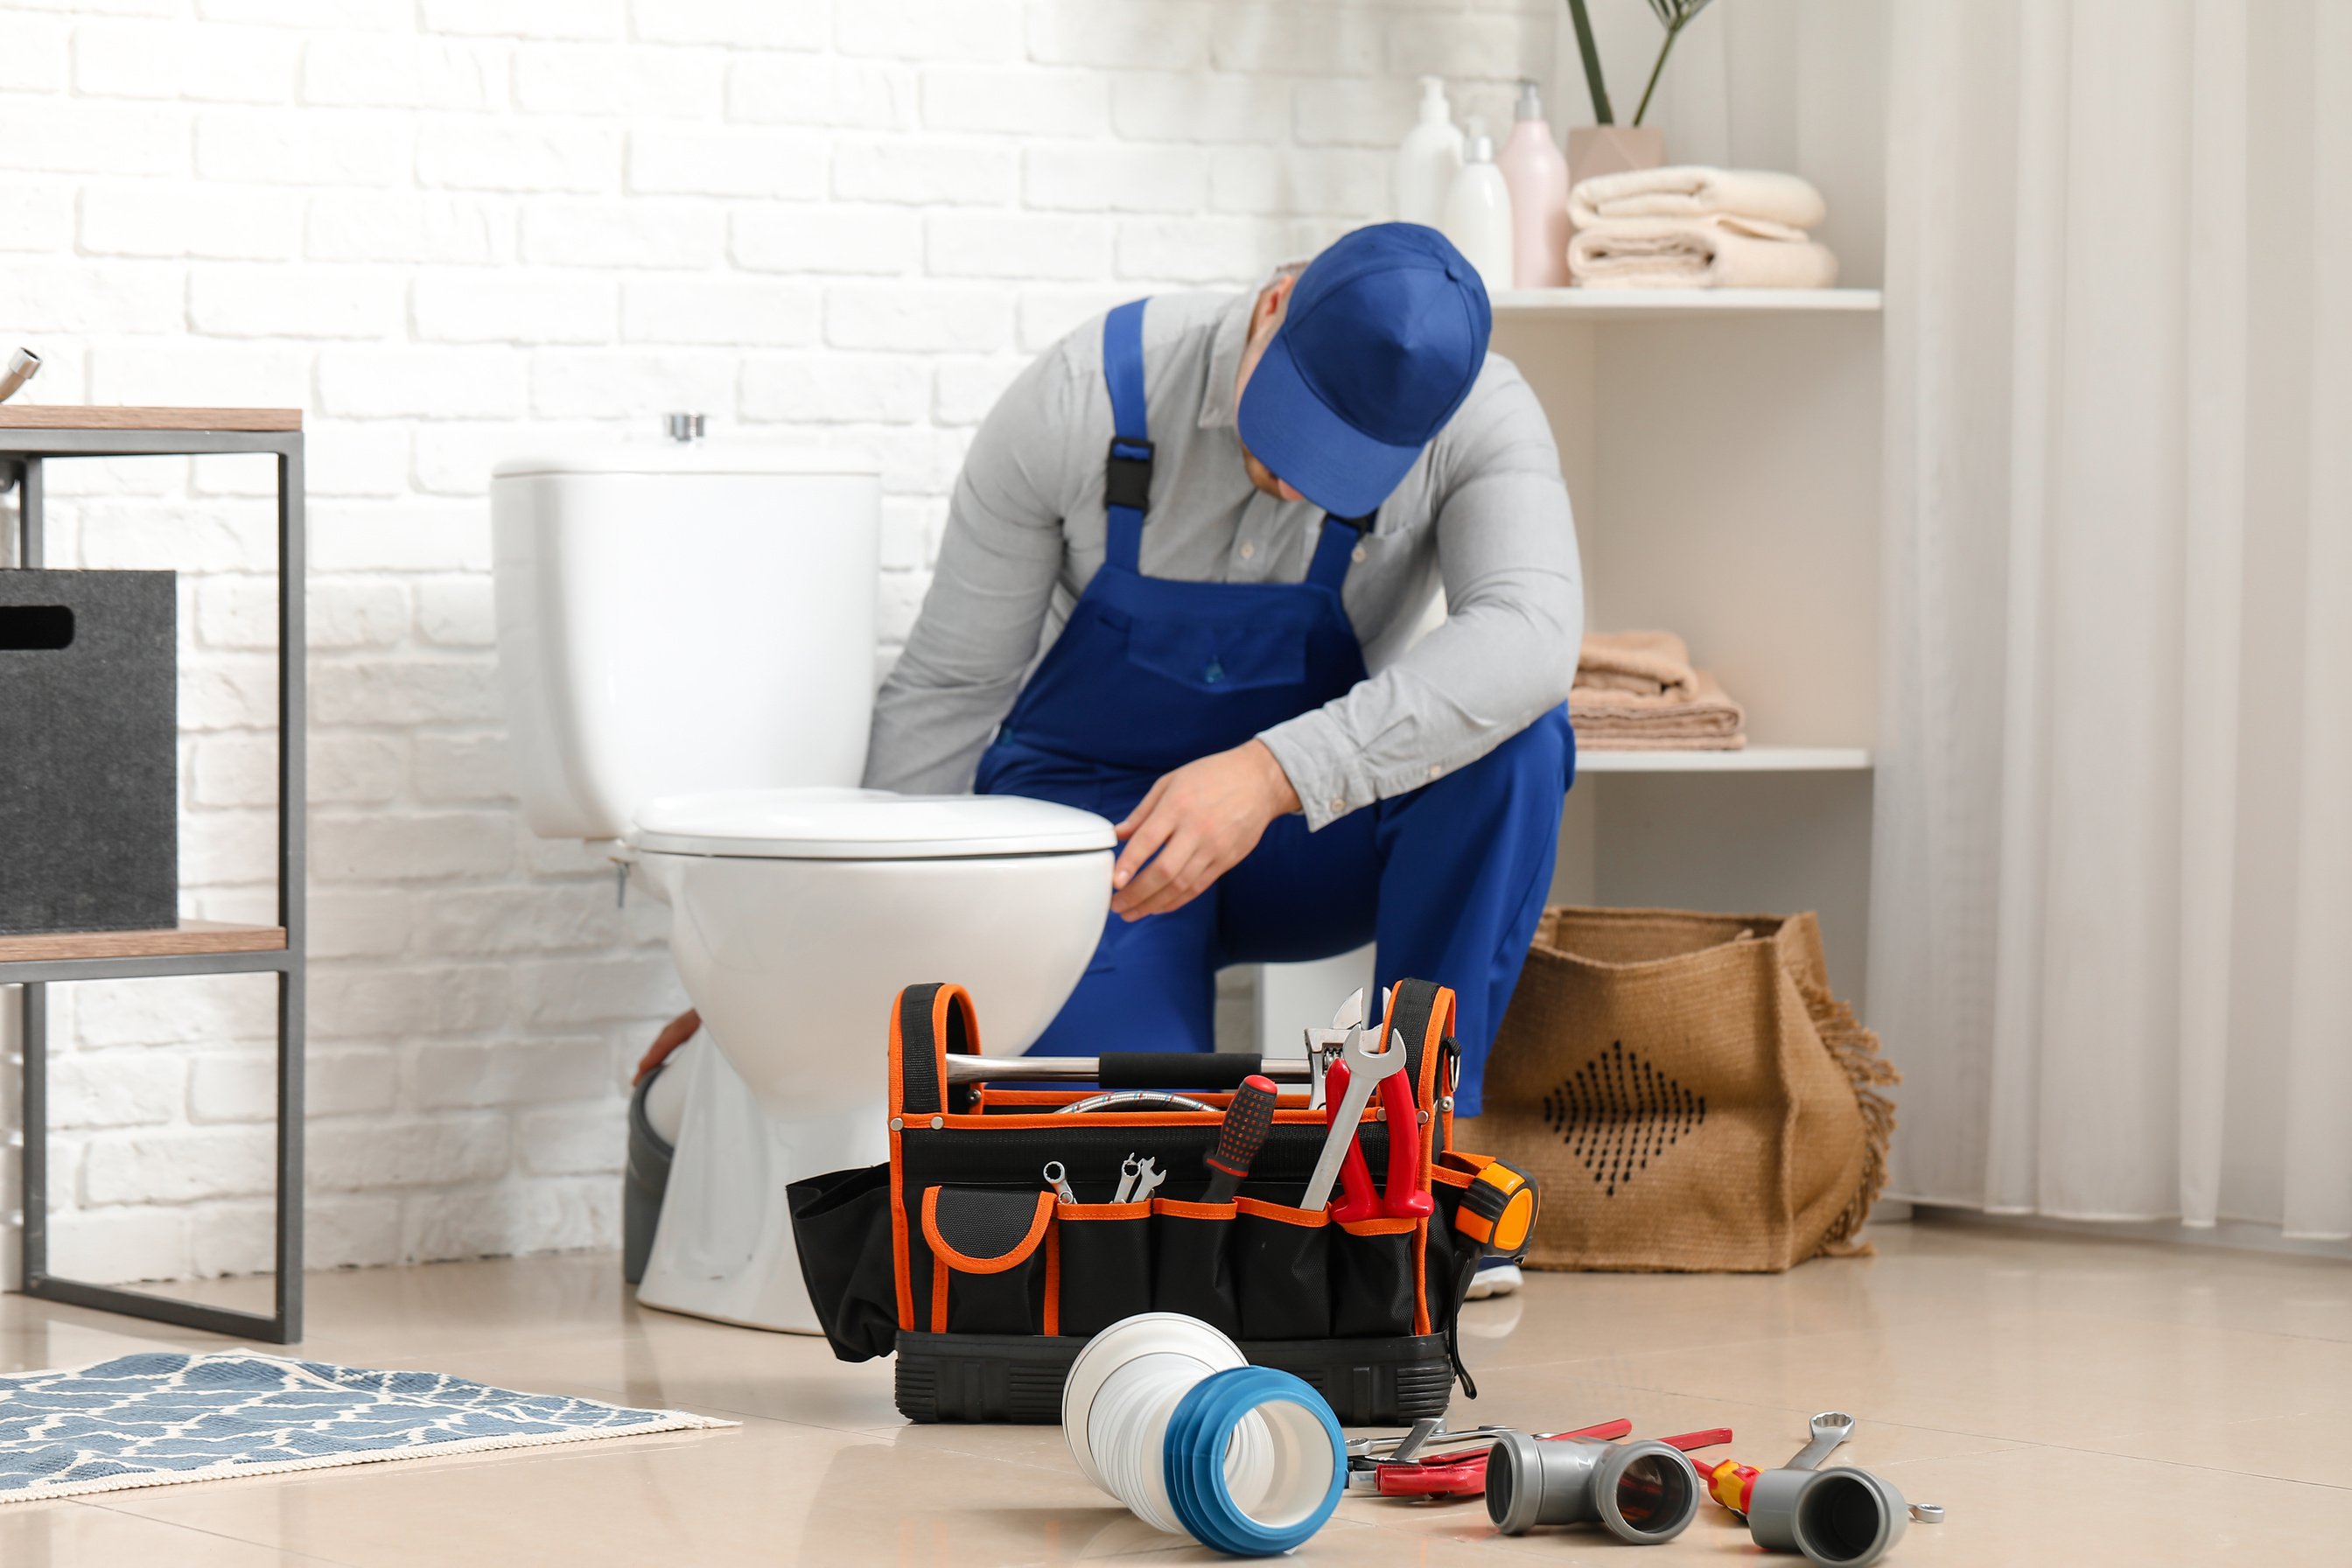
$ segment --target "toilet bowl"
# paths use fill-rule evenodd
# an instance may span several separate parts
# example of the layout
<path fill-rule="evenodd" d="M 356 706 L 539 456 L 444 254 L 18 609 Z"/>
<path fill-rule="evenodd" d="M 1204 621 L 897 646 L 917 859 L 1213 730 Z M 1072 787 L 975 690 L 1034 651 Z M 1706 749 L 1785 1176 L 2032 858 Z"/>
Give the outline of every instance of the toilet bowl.
<path fill-rule="evenodd" d="M 630 883 L 669 905 L 672 958 L 705 1028 L 663 1075 L 681 1074 L 675 1152 L 639 1298 L 644 1304 L 774 1331 L 818 1332 L 802 1282 L 783 1192 L 793 1181 L 887 1158 L 887 1047 L 891 1000 L 905 984 L 950 979 L 971 990 L 989 1029 L 977 1049 L 1017 1055 L 1037 1037 L 1076 985 L 1095 948 L 1108 905 L 1114 833 L 1099 816 L 1019 797 L 898 795 L 860 788 L 876 669 L 879 485 L 872 472 L 830 455 L 713 444 L 603 449 L 499 463 L 491 485 L 501 678 L 526 819 L 541 837 L 591 840 L 625 866 Z"/>
<path fill-rule="evenodd" d="M 638 1297 L 644 1304 L 760 1327 L 819 1331 L 804 1294 L 783 1194 L 790 1182 L 887 1158 L 886 1045 L 891 1005 L 903 986 L 953 974 L 971 991 L 988 1026 L 978 1050 L 1018 1055 L 1043 1032 L 1089 963 L 1103 917 L 1115 839 L 1102 817 L 1017 797 L 901 797 L 873 791 L 814 789 L 678 796 L 649 804 L 628 839 L 633 876 L 672 908 L 671 951 L 711 1047 L 677 1064 L 688 1076 L 667 1196 Z"/>

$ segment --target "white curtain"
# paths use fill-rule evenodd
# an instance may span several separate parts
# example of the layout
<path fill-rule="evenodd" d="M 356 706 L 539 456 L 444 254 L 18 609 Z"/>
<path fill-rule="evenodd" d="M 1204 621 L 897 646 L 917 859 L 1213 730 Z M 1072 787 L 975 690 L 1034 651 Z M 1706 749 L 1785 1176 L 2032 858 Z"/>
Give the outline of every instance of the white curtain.
<path fill-rule="evenodd" d="M 1891 9 L 1886 280 L 1887 588 L 1873 894 L 1872 1010 L 1905 1074 L 1894 1192 L 1918 1199 L 2072 1217 L 2263 1220 L 2298 1237 L 2352 1236 L 2352 4 L 2343 0 L 1909 0 Z"/>

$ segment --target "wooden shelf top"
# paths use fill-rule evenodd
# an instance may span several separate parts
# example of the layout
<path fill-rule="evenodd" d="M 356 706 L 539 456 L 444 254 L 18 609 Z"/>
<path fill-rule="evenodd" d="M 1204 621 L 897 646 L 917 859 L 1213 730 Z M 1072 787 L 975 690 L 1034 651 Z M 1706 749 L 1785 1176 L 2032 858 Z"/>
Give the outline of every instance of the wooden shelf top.
<path fill-rule="evenodd" d="M 0 429 L 89 430 L 142 432 L 230 431 L 236 432 L 289 432 L 302 429 L 302 410 L 283 408 L 188 408 L 124 405 L 50 405 L 0 404 Z"/>
<path fill-rule="evenodd" d="M 247 925 L 193 920 L 162 930 L 0 934 L 0 963 L 201 955 L 278 951 L 287 947 L 287 933 L 283 927 Z"/>
<path fill-rule="evenodd" d="M 1575 761 L 1579 775 L 1600 773 L 1621 773 L 1800 772 L 1864 771 L 1873 767 L 1872 754 L 1866 748 L 1775 746 L 1750 746 L 1738 751 L 1613 751 L 1580 744 Z"/>
<path fill-rule="evenodd" d="M 1884 307 L 1880 290 L 1857 289 L 1675 289 L 1565 288 L 1497 290 L 1491 300 L 1497 320 L 1587 319 L 1599 321 L 1673 320 L 1733 315 L 1879 312 Z"/>

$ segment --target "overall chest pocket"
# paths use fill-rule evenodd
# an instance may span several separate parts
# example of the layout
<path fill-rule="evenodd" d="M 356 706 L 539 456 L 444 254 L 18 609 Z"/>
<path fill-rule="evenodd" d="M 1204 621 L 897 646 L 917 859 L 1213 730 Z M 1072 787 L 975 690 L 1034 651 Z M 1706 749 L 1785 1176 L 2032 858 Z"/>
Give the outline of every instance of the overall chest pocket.
<path fill-rule="evenodd" d="M 1240 621 L 1173 623 L 1145 620 L 1130 627 L 1127 656 L 1132 664 L 1181 685 L 1207 693 L 1260 689 L 1303 683 L 1307 667 L 1306 638 L 1301 629 L 1278 620 L 1269 624 Z"/>

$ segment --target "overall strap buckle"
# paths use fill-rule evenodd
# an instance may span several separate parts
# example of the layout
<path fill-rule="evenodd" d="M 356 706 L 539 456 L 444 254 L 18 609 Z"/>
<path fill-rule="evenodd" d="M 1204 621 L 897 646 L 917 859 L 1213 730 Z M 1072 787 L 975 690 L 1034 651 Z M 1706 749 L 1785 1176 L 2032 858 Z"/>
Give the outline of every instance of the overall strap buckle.
<path fill-rule="evenodd" d="M 1149 439 L 1114 436 L 1109 444 L 1106 466 L 1106 506 L 1123 507 L 1140 512 L 1148 510 L 1150 484 L 1152 476 L 1155 447 Z"/>

